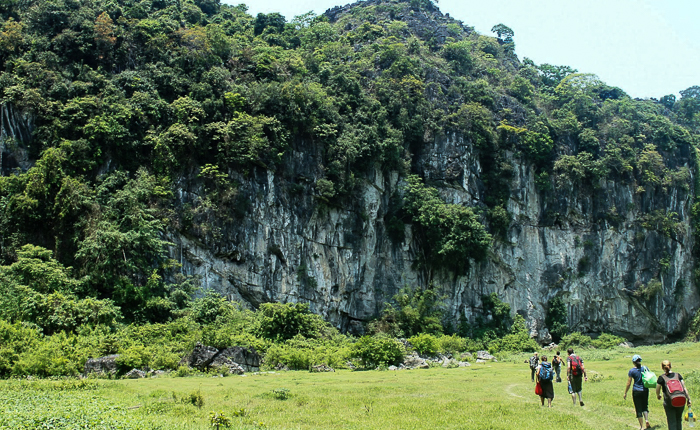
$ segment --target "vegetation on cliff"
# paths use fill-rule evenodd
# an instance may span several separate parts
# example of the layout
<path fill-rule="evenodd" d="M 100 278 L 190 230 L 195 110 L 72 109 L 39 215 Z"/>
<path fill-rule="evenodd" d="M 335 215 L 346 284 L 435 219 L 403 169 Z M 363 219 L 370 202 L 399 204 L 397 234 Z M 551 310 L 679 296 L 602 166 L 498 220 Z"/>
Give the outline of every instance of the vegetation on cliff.
<path fill-rule="evenodd" d="M 502 240 L 512 221 L 507 209 L 513 156 L 532 166 L 541 192 L 558 188 L 573 193 L 594 193 L 605 180 L 631 185 L 644 215 L 639 221 L 640 231 L 652 230 L 669 237 L 677 235 L 678 214 L 659 213 L 641 203 L 662 199 L 677 188 L 690 190 L 692 173 L 679 159 L 694 158 L 700 132 L 700 87 L 685 89 L 679 101 L 672 95 L 646 100 L 631 99 L 622 90 L 565 66 L 539 65 L 515 55 L 515 34 L 504 25 L 493 27 L 498 37 L 488 37 L 440 13 L 430 1 L 369 1 L 318 16 L 307 14 L 288 21 L 277 13 L 249 16 L 245 6 L 223 5 L 217 0 L 28 0 L 0 4 L 0 101 L 33 120 L 34 136 L 25 142 L 10 134 L 2 144 L 9 151 L 22 147 L 35 162 L 30 169 L 0 178 L 0 319 L 19 334 L 36 329 L 68 339 L 84 331 L 142 330 L 123 323 L 148 324 L 215 324 L 220 313 L 198 315 L 193 297 L 199 282 L 179 274 L 179 264 L 169 258 L 167 232 L 176 232 L 210 244 L 221 237 L 221 226 L 247 216 L 250 203 L 257 196 L 240 194 L 236 180 L 258 170 L 269 171 L 288 186 L 289 193 L 314 196 L 320 208 L 351 208 L 359 184 L 371 169 L 400 172 L 406 184 L 387 223 L 391 237 L 402 241 L 403 226 L 411 223 L 424 253 L 420 264 L 428 270 L 445 270 L 460 274 L 486 256 L 491 241 Z M 473 147 L 482 169 L 478 203 L 458 204 L 443 201 L 438 189 L 461 184 L 461 172 L 423 180 L 416 166 L 426 144 L 455 135 Z M 313 155 L 317 177 L 310 181 L 287 168 L 295 151 Z M 630 208 L 600 204 L 598 222 L 615 224 Z M 564 222 L 567 213 L 549 212 L 539 222 L 551 225 Z"/>

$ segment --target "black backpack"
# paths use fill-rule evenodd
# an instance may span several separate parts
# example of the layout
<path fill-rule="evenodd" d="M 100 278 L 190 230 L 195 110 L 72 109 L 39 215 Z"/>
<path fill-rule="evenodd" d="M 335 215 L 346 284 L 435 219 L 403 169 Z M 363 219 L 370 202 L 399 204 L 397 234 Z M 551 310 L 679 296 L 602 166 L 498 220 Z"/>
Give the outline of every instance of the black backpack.
<path fill-rule="evenodd" d="M 532 356 L 529 361 L 530 368 L 532 369 L 536 368 L 539 360 L 538 361 L 538 357 Z"/>

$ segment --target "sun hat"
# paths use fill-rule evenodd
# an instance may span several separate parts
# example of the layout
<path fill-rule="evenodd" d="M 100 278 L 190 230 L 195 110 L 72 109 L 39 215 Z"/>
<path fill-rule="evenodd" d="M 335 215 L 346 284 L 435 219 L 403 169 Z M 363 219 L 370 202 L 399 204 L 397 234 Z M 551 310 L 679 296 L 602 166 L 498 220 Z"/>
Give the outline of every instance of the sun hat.
<path fill-rule="evenodd" d="M 642 361 L 642 357 L 640 355 L 636 354 L 632 357 L 632 361 L 635 362 Z"/>

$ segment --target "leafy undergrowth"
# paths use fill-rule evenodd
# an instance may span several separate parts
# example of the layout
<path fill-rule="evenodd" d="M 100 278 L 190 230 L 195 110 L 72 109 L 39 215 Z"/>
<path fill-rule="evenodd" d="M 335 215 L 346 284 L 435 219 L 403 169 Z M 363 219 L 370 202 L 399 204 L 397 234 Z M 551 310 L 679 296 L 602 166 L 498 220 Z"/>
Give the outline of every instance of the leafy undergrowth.
<path fill-rule="evenodd" d="M 88 429 L 105 430 L 119 429 L 124 430 L 161 429 L 166 427 L 152 423 L 150 418 L 135 417 L 133 413 L 124 407 L 116 406 L 108 400 L 101 398 L 90 392 L 80 391 L 59 391 L 22 390 L 18 391 L 0 391 L 0 429 Z"/>

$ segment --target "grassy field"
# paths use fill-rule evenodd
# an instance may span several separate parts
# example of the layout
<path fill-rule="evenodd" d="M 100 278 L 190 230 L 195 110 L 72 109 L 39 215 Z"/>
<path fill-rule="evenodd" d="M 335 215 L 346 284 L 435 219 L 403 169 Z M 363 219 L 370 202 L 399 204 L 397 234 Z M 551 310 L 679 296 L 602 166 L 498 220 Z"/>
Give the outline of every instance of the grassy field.
<path fill-rule="evenodd" d="M 231 428 L 238 429 L 501 429 L 529 428 L 541 430 L 570 428 L 579 429 L 632 429 L 638 427 L 630 394 L 627 401 L 622 398 L 633 353 L 641 354 L 646 365 L 660 375 L 660 360 L 670 359 L 675 369 L 687 379 L 691 396 L 700 400 L 700 344 L 679 343 L 671 345 L 602 351 L 580 351 L 589 374 L 589 381 L 583 385 L 585 407 L 574 406 L 564 384 L 555 384 L 555 397 L 552 409 L 541 408 L 532 383 L 525 355 L 515 356 L 498 363 L 475 364 L 467 368 L 439 368 L 405 371 L 343 371 L 321 374 L 305 372 L 264 373 L 222 378 L 201 376 L 184 378 L 166 377 L 138 380 L 0 381 L 0 429 L 42 428 L 119 429 L 210 429 L 209 416 L 212 411 L 220 411 L 231 420 Z M 664 409 L 652 394 L 650 398 L 650 415 L 653 429 L 666 429 Z"/>

